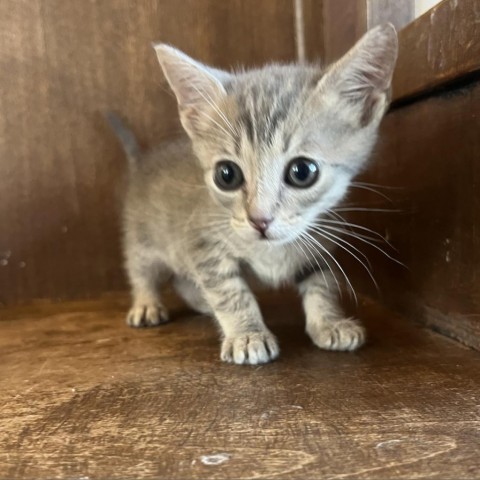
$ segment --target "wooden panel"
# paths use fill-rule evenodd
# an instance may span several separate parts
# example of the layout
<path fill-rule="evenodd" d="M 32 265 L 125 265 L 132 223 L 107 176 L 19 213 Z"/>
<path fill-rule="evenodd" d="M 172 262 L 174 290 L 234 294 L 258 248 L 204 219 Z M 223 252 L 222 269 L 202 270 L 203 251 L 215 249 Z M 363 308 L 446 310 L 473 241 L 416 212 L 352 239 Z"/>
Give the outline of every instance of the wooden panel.
<path fill-rule="evenodd" d="M 415 19 L 415 0 L 367 0 L 367 24 L 369 29 L 381 24 L 389 22 L 393 24 L 398 31 Z"/>
<path fill-rule="evenodd" d="M 124 288 L 119 247 L 118 213 L 121 194 L 120 180 L 125 163 L 118 145 L 103 121 L 102 112 L 114 108 L 129 120 L 146 147 L 179 130 L 175 103 L 163 80 L 151 45 L 151 41 L 166 41 L 205 61 L 225 67 L 243 64 L 258 65 L 271 60 L 287 61 L 295 58 L 293 5 L 291 0 L 261 1 L 253 0 L 184 0 L 180 3 L 173 0 L 104 0 L 97 2 L 78 0 L 1 0 L 0 6 L 0 163 L 2 182 L 0 197 L 0 302 L 9 303 L 39 297 L 56 299 L 87 296 L 103 291 Z"/>
<path fill-rule="evenodd" d="M 392 22 L 399 31 L 399 57 L 393 80 L 393 100 L 398 101 L 425 93 L 480 70 L 480 24 L 480 3 L 476 0 L 445 0 L 416 20 L 410 23 L 414 16 L 413 2 L 409 0 L 400 2 L 392 0 L 361 0 L 357 1 L 341 0 L 324 0 L 322 4 L 323 42 L 310 42 L 310 48 L 327 63 L 333 62 L 346 52 L 362 35 L 367 29 L 384 22 Z M 305 28 L 307 38 L 316 34 L 315 23 L 307 18 Z M 316 58 L 312 52 L 307 58 Z"/>
<path fill-rule="evenodd" d="M 421 94 L 476 71 L 480 70 L 480 2 L 476 0 L 444 0 L 421 17 L 400 32 L 399 41 L 399 57 L 393 81 L 393 99 L 397 100 Z"/>
<path fill-rule="evenodd" d="M 323 1 L 315 0 L 302 0 L 303 12 L 305 47 L 306 60 L 323 64 L 325 60 L 325 49 L 323 5 Z"/>
<path fill-rule="evenodd" d="M 401 209 L 401 213 L 353 212 L 355 221 L 387 234 L 400 251 L 400 257 L 410 269 L 410 273 L 390 262 L 386 263 L 375 257 L 373 263 L 377 270 L 385 269 L 380 282 L 384 296 L 394 301 L 396 305 L 412 313 L 415 318 L 480 350 L 480 283 L 478 277 L 480 270 L 480 237 L 478 229 L 480 222 L 480 82 L 461 89 L 433 97 L 392 111 L 385 120 L 381 131 L 380 142 L 373 166 L 365 177 L 366 181 L 397 188 L 382 191 L 394 200 L 393 205 L 374 193 L 350 198 L 353 203 L 371 208 Z"/>
<path fill-rule="evenodd" d="M 348 51 L 351 46 L 364 34 L 367 29 L 366 6 L 366 0 L 323 0 L 323 18 L 324 40 L 324 63 L 331 63 L 339 58 Z"/>
<path fill-rule="evenodd" d="M 212 323 L 176 309 L 176 321 L 157 329 L 131 330 L 122 321 L 129 301 L 119 299 L 16 310 L 6 315 L 13 320 L 0 320 L 0 425 L 0 478 L 7 480 L 40 480 L 56 478 L 102 479 L 342 479 L 478 478 L 480 464 L 479 410 L 480 388 L 479 354 L 368 303 L 357 312 L 366 321 L 371 341 L 356 354 L 320 351 L 305 337 L 298 298 L 286 294 L 262 298 L 264 314 L 280 341 L 282 354 L 278 362 L 260 367 L 233 366 L 219 363 L 218 331 Z"/>

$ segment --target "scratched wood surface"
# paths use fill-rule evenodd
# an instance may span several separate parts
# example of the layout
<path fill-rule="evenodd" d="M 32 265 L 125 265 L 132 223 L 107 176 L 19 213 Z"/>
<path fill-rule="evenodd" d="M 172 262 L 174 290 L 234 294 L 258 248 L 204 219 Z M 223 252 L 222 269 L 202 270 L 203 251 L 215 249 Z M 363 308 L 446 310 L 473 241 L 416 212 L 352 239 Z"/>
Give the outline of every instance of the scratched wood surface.
<path fill-rule="evenodd" d="M 480 2 L 476 0 L 444 0 L 399 32 L 399 56 L 393 80 L 393 100 L 399 100 L 414 96 L 419 95 L 479 71 L 480 65 Z"/>
<path fill-rule="evenodd" d="M 476 0 L 444 0 L 413 22 L 414 0 L 397 0 L 323 0 L 320 12 L 316 16 L 322 18 L 322 26 L 323 42 L 311 43 L 310 50 L 315 50 L 328 63 L 337 59 L 349 49 L 366 30 L 380 23 L 391 22 L 396 26 L 399 32 L 399 56 L 393 79 L 392 100 L 397 101 L 404 101 L 451 83 L 461 78 L 480 72 L 480 2 Z M 312 36 L 318 22 L 310 19 L 305 24 L 307 41 Z M 312 59 L 314 54 L 310 52 Z"/>
<path fill-rule="evenodd" d="M 413 324 L 370 303 L 363 303 L 357 313 L 367 324 L 370 336 L 369 344 L 356 354 L 318 351 L 303 333 L 303 320 L 296 297 L 284 295 L 264 296 L 261 303 L 268 322 L 280 339 L 283 354 L 276 363 L 256 368 L 220 364 L 216 329 L 208 319 L 192 316 L 171 298 L 175 320 L 159 329 L 131 330 L 122 323 L 128 300 L 119 296 L 81 303 L 51 304 L 6 311 L 0 324 L 0 478 L 41 480 L 54 478 L 83 479 L 165 478 L 172 479 L 284 479 L 317 478 L 344 479 L 477 478 L 480 470 L 480 354 Z"/>

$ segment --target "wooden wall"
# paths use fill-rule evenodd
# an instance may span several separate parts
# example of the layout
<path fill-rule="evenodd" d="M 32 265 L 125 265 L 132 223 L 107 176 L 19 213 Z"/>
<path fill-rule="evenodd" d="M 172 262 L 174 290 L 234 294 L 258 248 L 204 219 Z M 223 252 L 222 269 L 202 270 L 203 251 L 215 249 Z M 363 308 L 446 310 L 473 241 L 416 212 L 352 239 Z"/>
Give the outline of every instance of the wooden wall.
<path fill-rule="evenodd" d="M 4 0 L 0 1 L 0 223 L 0 303 L 7 305 L 39 298 L 58 299 L 94 296 L 103 292 L 125 288 L 119 244 L 119 209 L 124 157 L 103 119 L 103 111 L 114 108 L 130 121 L 145 148 L 179 131 L 175 102 L 167 88 L 150 45 L 152 41 L 168 41 L 201 60 L 223 67 L 260 64 L 271 60 L 288 61 L 297 56 L 295 5 L 302 4 L 306 59 L 332 60 L 341 55 L 366 30 L 368 18 L 364 9 L 367 2 L 344 0 L 263 1 L 253 0 L 144 0 L 133 2 L 126 0 Z M 396 188 L 383 190 L 395 203 L 364 190 L 350 199 L 359 206 L 402 210 L 398 213 L 352 212 L 352 219 L 386 234 L 400 250 L 398 257 L 410 267 L 408 272 L 371 250 L 369 254 L 384 298 L 437 329 L 480 349 L 480 293 L 477 280 L 479 240 L 477 229 L 479 206 L 478 182 L 480 87 L 477 77 L 480 70 L 480 12 L 477 0 L 447 0 L 400 32 L 400 56 L 394 80 L 394 107 L 386 118 L 372 167 L 363 180 Z M 364 274 L 355 274 L 358 290 L 372 291 Z M 346 268 L 353 271 L 355 261 L 349 258 Z"/>
<path fill-rule="evenodd" d="M 480 9 L 476 0 L 447 0 L 400 32 L 400 52 L 393 84 L 394 105 L 382 124 L 379 143 L 370 168 L 361 180 L 380 184 L 379 191 L 391 198 L 392 202 L 377 194 L 359 188 L 349 200 L 358 207 L 397 210 L 390 212 L 351 212 L 351 220 L 374 229 L 387 236 L 397 249 L 398 253 L 383 245 L 387 252 L 405 263 L 409 269 L 401 268 L 371 247 L 365 245 L 381 288 L 381 298 L 414 319 L 480 350 L 480 284 L 477 279 L 480 266 L 480 183 L 480 42 Z M 356 284 L 360 290 L 372 292 L 365 274 L 358 273 Z M 351 259 L 348 266 L 355 268 Z"/>
<path fill-rule="evenodd" d="M 392 203 L 373 193 L 359 195 L 353 203 L 370 208 L 381 208 L 395 210 L 391 212 L 357 212 L 353 215 L 354 221 L 387 235 L 397 249 L 398 253 L 384 245 L 380 245 L 389 253 L 405 263 L 409 269 L 402 268 L 367 246 L 368 251 L 381 287 L 383 299 L 417 320 L 426 323 L 433 328 L 480 349 L 480 237 L 478 230 L 480 223 L 480 82 L 473 83 L 393 110 L 384 121 L 381 131 L 381 140 L 369 171 L 364 180 L 391 188 L 378 190 L 392 198 Z"/>
<path fill-rule="evenodd" d="M 91 296 L 104 291 L 122 289 L 125 285 L 120 256 L 118 215 L 124 160 L 118 145 L 103 121 L 103 111 L 114 108 L 129 120 L 145 147 L 179 131 L 175 102 L 167 90 L 151 46 L 152 41 L 168 42 L 204 61 L 223 67 L 261 64 L 268 61 L 287 61 L 296 58 L 294 4 L 292 0 L 259 1 L 255 0 L 100 0 L 1 0 L 0 5 L 0 170 L 0 303 L 9 304 L 36 298 L 58 299 Z M 319 38 L 315 31 L 309 35 L 309 56 L 313 55 Z M 305 2 L 306 13 L 316 10 L 313 0 Z"/>

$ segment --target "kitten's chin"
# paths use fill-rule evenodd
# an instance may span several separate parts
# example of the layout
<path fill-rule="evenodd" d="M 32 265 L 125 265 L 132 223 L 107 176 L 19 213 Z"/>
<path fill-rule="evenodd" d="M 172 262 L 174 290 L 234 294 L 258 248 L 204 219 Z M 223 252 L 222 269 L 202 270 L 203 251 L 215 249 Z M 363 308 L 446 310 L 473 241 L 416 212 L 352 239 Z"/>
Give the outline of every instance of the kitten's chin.
<path fill-rule="evenodd" d="M 272 245 L 273 246 L 278 246 L 290 244 L 296 241 L 299 237 L 299 235 L 292 235 L 294 234 L 280 237 L 274 237 L 267 239 L 268 243 Z"/>
<path fill-rule="evenodd" d="M 250 234 L 241 233 L 237 232 L 240 239 L 246 244 L 253 246 L 263 247 L 267 246 L 272 247 L 285 245 L 293 242 L 297 239 L 299 235 L 295 235 L 291 234 L 283 236 L 284 235 L 275 235 L 266 233 L 266 237 L 256 233 Z"/>
<path fill-rule="evenodd" d="M 276 238 L 268 239 L 268 238 L 263 241 L 263 243 L 267 244 L 272 247 L 277 246 L 281 246 L 286 245 L 293 242 L 295 238 L 289 237 L 285 238 Z"/>

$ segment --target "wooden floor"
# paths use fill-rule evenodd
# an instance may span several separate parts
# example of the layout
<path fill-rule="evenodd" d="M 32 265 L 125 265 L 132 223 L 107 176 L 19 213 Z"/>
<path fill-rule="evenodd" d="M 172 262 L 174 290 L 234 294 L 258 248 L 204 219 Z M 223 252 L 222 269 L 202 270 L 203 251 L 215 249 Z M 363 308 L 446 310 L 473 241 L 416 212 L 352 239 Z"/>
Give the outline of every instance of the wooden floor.
<path fill-rule="evenodd" d="M 343 479 L 480 478 L 480 354 L 400 318 L 372 304 L 361 305 L 360 312 L 370 332 L 369 344 L 357 353 L 334 353 L 317 350 L 303 333 L 302 317 L 296 300 L 289 296 L 266 296 L 262 302 L 265 315 L 281 342 L 282 356 L 276 363 L 260 367 L 244 367 L 220 364 L 216 329 L 210 321 L 177 308 L 174 322 L 156 329 L 131 330 L 122 321 L 129 301 L 124 297 L 109 297 L 101 301 L 39 306 L 0 312 L 0 479 L 6 479 L 199 479 Z"/>

